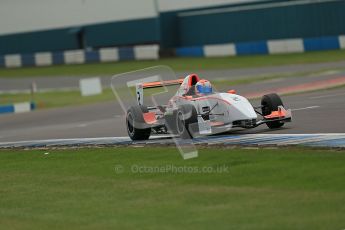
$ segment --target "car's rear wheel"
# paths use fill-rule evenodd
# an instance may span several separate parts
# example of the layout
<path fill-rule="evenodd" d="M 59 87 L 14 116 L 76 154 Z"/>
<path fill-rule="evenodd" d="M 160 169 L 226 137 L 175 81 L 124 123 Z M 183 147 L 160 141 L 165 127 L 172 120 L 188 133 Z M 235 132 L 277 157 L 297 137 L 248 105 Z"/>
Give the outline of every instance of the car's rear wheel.
<path fill-rule="evenodd" d="M 140 105 L 142 106 L 133 106 L 128 109 L 126 119 L 127 130 L 129 137 L 133 140 L 145 140 L 149 139 L 151 132 L 151 128 L 150 126 L 149 128 L 144 119 L 143 114 L 149 112 L 146 106 Z"/>
<path fill-rule="evenodd" d="M 283 106 L 283 104 L 281 99 L 278 94 L 273 93 L 272 94 L 268 94 L 263 96 L 261 101 L 262 109 L 262 113 L 264 116 L 268 115 L 272 113 L 272 111 L 277 111 L 279 106 Z M 271 122 L 267 122 L 266 125 L 271 129 L 279 128 L 283 126 L 284 124 L 284 122 L 280 121 L 273 121 Z"/>

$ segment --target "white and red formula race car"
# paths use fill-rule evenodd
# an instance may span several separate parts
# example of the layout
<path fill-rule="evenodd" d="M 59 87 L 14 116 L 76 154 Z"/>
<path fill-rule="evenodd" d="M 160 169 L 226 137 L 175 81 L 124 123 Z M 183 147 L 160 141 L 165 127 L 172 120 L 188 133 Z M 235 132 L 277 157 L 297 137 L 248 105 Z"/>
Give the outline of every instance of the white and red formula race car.
<path fill-rule="evenodd" d="M 174 134 L 184 138 L 192 138 L 200 136 L 227 132 L 236 127 L 248 129 L 256 127 L 265 123 L 271 129 L 278 128 L 291 121 L 291 110 L 286 110 L 283 105 L 281 98 L 276 94 L 272 94 L 264 95 L 261 100 L 261 105 L 254 107 L 251 104 L 245 97 L 239 95 L 233 90 L 226 92 L 213 92 L 210 82 L 206 80 L 202 80 L 195 74 L 191 74 L 183 79 L 169 81 L 141 83 L 136 85 L 136 91 L 138 98 L 138 105 L 132 106 L 127 110 L 126 119 L 127 130 L 129 137 L 133 140 L 148 140 L 151 134 Z M 166 86 L 176 84 L 181 84 L 175 95 L 168 101 L 166 105 L 151 106 L 143 105 L 143 93 L 145 88 L 150 88 Z"/>

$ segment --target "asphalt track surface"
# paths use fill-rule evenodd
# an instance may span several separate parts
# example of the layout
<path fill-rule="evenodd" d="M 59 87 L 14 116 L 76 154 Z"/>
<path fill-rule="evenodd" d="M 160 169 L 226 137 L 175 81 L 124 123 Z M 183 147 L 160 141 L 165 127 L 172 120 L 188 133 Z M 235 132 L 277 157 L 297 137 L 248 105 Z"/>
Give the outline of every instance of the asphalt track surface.
<path fill-rule="evenodd" d="M 0 115 L 0 142 L 70 138 L 116 137 L 121 136 L 127 136 L 124 114 L 114 96 L 114 101 L 90 105 L 33 111 L 29 113 Z M 279 134 L 337 133 L 345 133 L 345 124 L 344 120 L 345 108 L 345 88 L 320 91 L 282 97 L 285 107 L 293 109 L 293 122 L 277 130 L 270 130 L 265 125 L 249 130 L 237 129 L 228 134 L 254 134 L 258 133 Z M 266 74 L 289 73 L 299 72 L 318 71 L 331 68 L 338 69 L 345 69 L 345 62 L 299 65 L 231 70 L 218 70 L 202 71 L 198 74 L 209 79 L 218 79 L 223 78 L 230 79 L 250 77 Z M 303 77 L 276 78 L 271 80 L 229 87 L 224 86 L 223 90 L 236 89 L 238 94 L 243 95 L 254 92 L 273 91 L 281 87 L 291 86 L 345 76 L 345 72 L 329 72 Z M 78 87 L 78 77 L 50 77 L 48 78 L 39 78 L 38 87 L 50 88 L 59 87 Z M 32 78 L 22 78 L 12 79 L 0 78 L 0 90 L 21 90 L 27 88 Z M 110 77 L 102 77 L 103 84 L 108 84 Z M 260 105 L 260 100 L 253 100 L 252 105 Z"/>
<path fill-rule="evenodd" d="M 118 103 L 116 101 L 92 105 L 35 111 L 30 113 L 4 115 L 0 116 L 0 142 L 20 141 L 29 140 L 40 140 L 60 138 L 78 138 L 107 137 L 126 136 L 126 131 L 124 117 L 124 113 L 120 108 Z M 276 130 L 270 130 L 265 125 L 252 129 L 246 130 L 241 129 L 235 130 L 227 134 L 254 134 L 258 133 L 265 134 L 293 134 L 324 133 L 345 133 L 345 127 L 344 117 L 345 111 L 345 88 L 339 88 L 337 89 L 320 91 L 302 94 L 286 96 L 282 97 L 285 107 L 293 109 L 293 122 L 287 124 L 283 128 Z M 255 105 L 259 104 L 259 100 L 255 100 L 251 103 Z"/>

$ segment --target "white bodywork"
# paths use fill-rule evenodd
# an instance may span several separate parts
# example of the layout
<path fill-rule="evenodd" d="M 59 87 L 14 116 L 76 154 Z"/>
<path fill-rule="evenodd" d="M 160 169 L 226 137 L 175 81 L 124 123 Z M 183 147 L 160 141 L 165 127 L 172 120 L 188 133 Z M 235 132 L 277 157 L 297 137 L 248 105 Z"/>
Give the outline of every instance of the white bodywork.
<path fill-rule="evenodd" d="M 249 101 L 245 98 L 239 95 L 227 93 L 215 93 L 208 95 L 199 97 L 191 98 L 176 96 L 172 99 L 177 106 L 183 104 L 193 104 L 199 114 L 205 113 L 202 108 L 208 107 L 212 110 L 211 114 L 224 114 L 222 115 L 210 115 L 210 122 L 221 122 L 225 124 L 231 123 L 238 120 L 248 120 L 257 119 L 257 115 Z"/>
<path fill-rule="evenodd" d="M 190 83 L 192 75 L 188 75 L 183 81 L 176 94 L 170 100 L 167 106 L 167 109 L 173 110 L 184 104 L 192 104 L 196 109 L 198 116 L 198 122 L 200 133 L 201 135 L 203 129 L 205 134 L 210 134 L 210 132 L 215 133 L 229 131 L 233 126 L 233 122 L 238 121 L 257 121 L 257 115 L 253 107 L 247 99 L 239 95 L 228 93 L 214 93 L 206 95 L 199 95 L 185 96 L 191 87 L 189 83 Z M 142 84 L 137 84 L 136 87 L 137 100 L 139 105 L 143 104 L 144 93 Z M 202 116 L 209 113 L 208 119 L 204 119 Z"/>
<path fill-rule="evenodd" d="M 196 109 L 198 115 L 201 115 L 207 113 L 207 108 L 211 110 L 209 118 L 210 125 L 214 124 L 219 127 L 219 132 L 227 131 L 231 129 L 234 121 L 257 120 L 257 115 L 253 107 L 247 99 L 239 95 L 228 93 L 215 93 L 206 95 L 190 96 L 185 96 L 189 89 L 187 84 L 189 76 L 187 76 L 184 80 L 176 94 L 170 101 L 168 107 L 173 107 L 178 106 L 184 104 L 192 104 Z M 199 118 L 199 128 L 201 123 Z M 213 131 L 214 133 L 218 131 Z"/>

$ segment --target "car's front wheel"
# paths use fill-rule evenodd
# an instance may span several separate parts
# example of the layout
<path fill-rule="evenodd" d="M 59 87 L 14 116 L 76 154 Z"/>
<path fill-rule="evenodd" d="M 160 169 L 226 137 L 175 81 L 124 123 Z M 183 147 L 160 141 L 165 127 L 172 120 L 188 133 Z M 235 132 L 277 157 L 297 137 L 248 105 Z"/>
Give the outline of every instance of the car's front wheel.
<path fill-rule="evenodd" d="M 273 94 L 268 94 L 263 96 L 261 101 L 262 111 L 263 117 L 272 113 L 272 111 L 277 111 L 279 106 L 283 106 L 283 103 L 278 94 L 272 93 Z M 273 121 L 271 122 L 267 122 L 266 124 L 270 129 L 274 129 L 282 127 L 284 124 L 284 122 L 280 121 Z"/>

